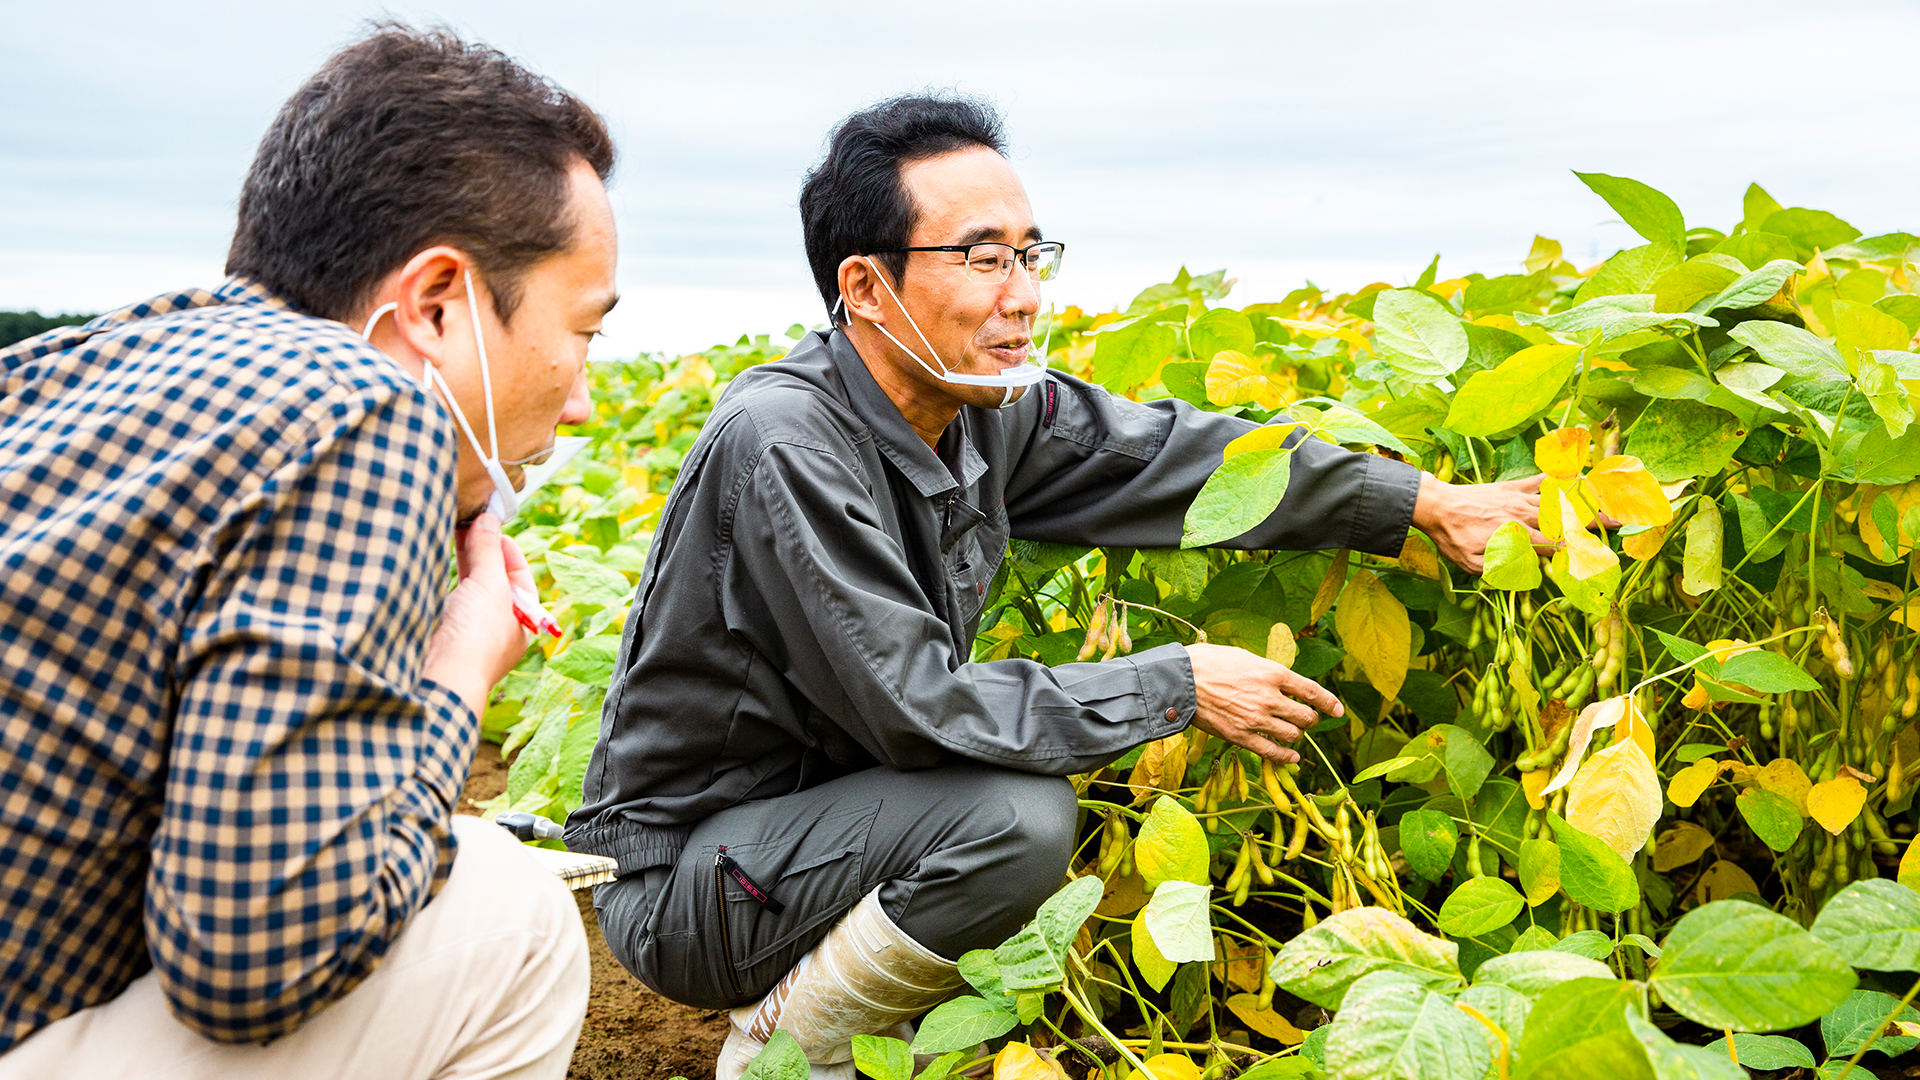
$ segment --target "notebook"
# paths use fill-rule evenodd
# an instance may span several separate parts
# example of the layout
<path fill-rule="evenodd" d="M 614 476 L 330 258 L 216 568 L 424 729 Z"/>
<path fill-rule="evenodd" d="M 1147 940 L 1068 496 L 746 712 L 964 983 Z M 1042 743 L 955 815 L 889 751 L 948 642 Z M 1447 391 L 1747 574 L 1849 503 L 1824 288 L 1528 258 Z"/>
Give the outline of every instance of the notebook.
<path fill-rule="evenodd" d="M 615 880 L 617 863 L 614 859 L 602 856 L 528 846 L 527 850 L 539 861 L 575 891 Z"/>

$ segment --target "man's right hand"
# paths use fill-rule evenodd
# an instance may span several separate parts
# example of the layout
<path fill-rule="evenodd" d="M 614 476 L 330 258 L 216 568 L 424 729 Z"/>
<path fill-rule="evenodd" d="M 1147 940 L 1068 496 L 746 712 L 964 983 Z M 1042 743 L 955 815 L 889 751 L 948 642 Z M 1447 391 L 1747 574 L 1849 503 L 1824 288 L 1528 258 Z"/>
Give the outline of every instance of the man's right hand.
<path fill-rule="evenodd" d="M 1248 749 L 1278 765 L 1299 761 L 1300 754 L 1279 744 L 1294 742 L 1323 715 L 1343 716 L 1343 706 L 1327 689 L 1284 666 L 1237 647 L 1208 644 L 1188 645 L 1195 683 L 1197 708 L 1191 724 L 1207 733 Z"/>
<path fill-rule="evenodd" d="M 477 715 L 484 713 L 493 686 L 521 660 L 532 638 L 514 616 L 512 586 L 534 593 L 537 584 L 515 542 L 501 533 L 498 519 L 485 512 L 455 536 L 460 582 L 447 598 L 441 621 L 428 645 L 423 674 L 457 693 Z"/>

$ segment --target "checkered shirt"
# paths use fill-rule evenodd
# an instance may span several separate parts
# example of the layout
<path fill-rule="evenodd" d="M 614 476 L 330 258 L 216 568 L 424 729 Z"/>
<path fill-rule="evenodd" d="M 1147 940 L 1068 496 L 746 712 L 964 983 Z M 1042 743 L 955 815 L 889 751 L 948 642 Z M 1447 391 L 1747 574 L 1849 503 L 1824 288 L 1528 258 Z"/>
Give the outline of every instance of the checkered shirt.
<path fill-rule="evenodd" d="M 448 415 L 397 365 L 343 324 L 297 314 L 252 282 L 232 277 L 218 290 L 170 294 L 0 350 L 0 1053 L 51 1021 L 112 998 L 152 966 L 179 1021 L 223 1043 L 280 1037 L 360 983 L 449 874 L 454 850 L 449 819 L 470 764 L 479 722 L 454 693 L 420 676 L 425 645 L 442 609 L 455 511 L 456 444 Z"/>

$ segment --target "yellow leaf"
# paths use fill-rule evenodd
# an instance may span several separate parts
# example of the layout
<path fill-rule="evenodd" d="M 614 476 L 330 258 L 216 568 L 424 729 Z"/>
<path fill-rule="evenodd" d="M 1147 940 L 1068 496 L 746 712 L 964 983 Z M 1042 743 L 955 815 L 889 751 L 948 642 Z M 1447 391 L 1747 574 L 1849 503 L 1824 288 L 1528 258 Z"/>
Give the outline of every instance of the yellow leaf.
<path fill-rule="evenodd" d="M 1600 508 L 1613 518 L 1624 524 L 1659 526 L 1672 522 L 1672 508 L 1656 480 L 1637 457 L 1616 455 L 1603 459 L 1587 474 L 1586 481 L 1594 490 Z"/>
<path fill-rule="evenodd" d="M 1798 763 L 1790 759 L 1780 758 L 1754 772 L 1753 779 L 1759 786 L 1788 798 L 1803 816 L 1808 816 L 1808 796 L 1812 783 Z"/>
<path fill-rule="evenodd" d="M 1549 478 L 1542 481 L 1541 492 L 1540 531 L 1550 539 L 1560 540 L 1566 528 L 1566 521 L 1573 520 L 1576 515 L 1580 526 L 1590 526 L 1597 520 L 1595 512 L 1582 492 L 1580 480 L 1560 480 Z M 1564 515 L 1561 506 L 1561 495 L 1572 505 L 1574 515 Z"/>
<path fill-rule="evenodd" d="M 1066 1080 L 1066 1073 L 1050 1054 L 1036 1050 L 1026 1043 L 1014 1042 L 1006 1045 L 993 1059 L 992 1080 Z M 1197 1072 L 1191 1077 L 1158 1076 L 1158 1080 L 1200 1080 Z"/>
<path fill-rule="evenodd" d="M 1244 453 L 1254 451 L 1280 448 L 1295 431 L 1304 426 L 1294 422 L 1283 422 L 1262 426 L 1232 440 L 1223 449 L 1223 461 Z"/>
<path fill-rule="evenodd" d="M 1749 874 L 1736 863 L 1722 859 L 1711 865 L 1696 884 L 1695 897 L 1699 903 L 1728 899 L 1740 893 L 1760 894 L 1759 886 Z"/>
<path fill-rule="evenodd" d="M 1570 572 L 1576 580 L 1585 581 L 1619 566 L 1618 557 L 1609 546 L 1582 528 L 1565 529 L 1564 539 L 1567 545 Z M 1576 512 L 1563 491 L 1559 496 L 1559 503 L 1564 520 L 1571 520 Z"/>
<path fill-rule="evenodd" d="M 1572 781 L 1597 729 L 1612 727 L 1621 721 L 1629 710 L 1638 710 L 1632 698 L 1626 695 L 1620 695 L 1587 705 L 1574 722 L 1564 763 L 1552 781 L 1543 790 L 1543 794 L 1549 794 L 1562 788 Z"/>
<path fill-rule="evenodd" d="M 1201 1080 L 1203 1074 L 1199 1067 L 1182 1054 L 1165 1053 L 1146 1059 L 1143 1063 L 1152 1080 Z M 1147 1080 L 1137 1068 L 1129 1074 L 1129 1080 Z M 995 1080 L 1001 1080 L 996 1074 Z"/>
<path fill-rule="evenodd" d="M 1616 734 L 1614 742 L 1618 743 L 1630 738 L 1638 744 L 1649 760 L 1656 758 L 1656 749 L 1653 729 L 1641 710 L 1635 708 L 1627 710 L 1621 723 L 1616 726 Z"/>
<path fill-rule="evenodd" d="M 1360 569 L 1350 579 L 1341 594 L 1335 615 L 1335 625 L 1348 654 L 1360 664 L 1370 684 L 1388 701 L 1394 701 L 1405 679 L 1411 659 L 1411 628 L 1406 608 L 1372 572 Z"/>
<path fill-rule="evenodd" d="M 1142 911 L 1132 920 L 1130 928 L 1130 939 L 1132 955 L 1135 965 L 1146 982 L 1156 991 L 1163 989 L 1174 975 L 1177 965 L 1163 956 L 1146 927 L 1145 915 Z"/>
<path fill-rule="evenodd" d="M 1625 553 L 1635 560 L 1643 562 L 1650 561 L 1659 553 L 1670 530 L 1669 524 L 1648 529 L 1622 537 L 1622 546 Z"/>
<path fill-rule="evenodd" d="M 1905 1021 L 1895 1021 L 1892 1026 L 1902 1034 L 1911 1037 L 1920 1037 L 1920 1023 Z"/>
<path fill-rule="evenodd" d="M 1536 440 L 1535 463 L 1550 477 L 1565 480 L 1576 476 L 1587 461 L 1590 444 L 1590 434 L 1586 427 L 1559 428 Z"/>
<path fill-rule="evenodd" d="M 1896 880 L 1901 884 L 1920 892 L 1920 845 L 1910 840 L 1898 867 Z"/>
<path fill-rule="evenodd" d="M 1262 982 L 1267 951 L 1261 946 L 1238 939 L 1225 939 L 1225 960 L 1217 960 L 1212 966 L 1212 973 L 1216 979 L 1236 988 L 1250 992 L 1258 990 Z M 1222 949 L 1221 939 L 1216 938 L 1216 956 L 1220 956 Z"/>
<path fill-rule="evenodd" d="M 1173 789 L 1179 787 L 1184 778 L 1188 757 L 1186 736 L 1182 733 L 1151 742 L 1147 745 L 1129 777 L 1128 784 L 1138 802 L 1151 797 L 1157 789 Z"/>
<path fill-rule="evenodd" d="M 1653 870 L 1663 873 L 1693 863 L 1715 846 L 1713 835 L 1700 826 L 1688 821 L 1680 821 L 1659 834 L 1652 862 Z"/>
<path fill-rule="evenodd" d="M 1629 739 L 1601 750 L 1583 764 L 1570 786 L 1565 818 L 1570 825 L 1603 841 L 1626 861 L 1630 860 L 1644 846 L 1654 824 L 1658 819 L 1662 802 L 1655 766 L 1636 740 Z"/>
<path fill-rule="evenodd" d="M 1287 624 L 1277 622 L 1270 628 L 1266 649 L 1266 656 L 1270 661 L 1291 668 L 1297 656 L 1298 648 L 1297 641 Z"/>
<path fill-rule="evenodd" d="M 1264 410 L 1274 410 L 1284 404 L 1281 386 L 1259 369 L 1254 359 L 1236 350 L 1221 350 L 1214 357 L 1207 370 L 1205 381 L 1209 402 L 1219 406 L 1255 404 Z"/>
<path fill-rule="evenodd" d="M 1438 554 L 1432 542 L 1419 532 L 1409 532 L 1398 559 L 1401 569 L 1416 576 L 1432 580 L 1439 580 L 1440 570 Z"/>
<path fill-rule="evenodd" d="M 1875 579 L 1869 579 L 1863 584 L 1862 591 L 1867 597 L 1885 602 L 1899 601 L 1904 598 L 1905 593 L 1895 585 Z"/>
<path fill-rule="evenodd" d="M 1806 797 L 1807 813 L 1831 834 L 1837 835 L 1857 818 L 1864 804 L 1866 792 L 1860 781 L 1851 776 L 1838 776 L 1832 780 L 1813 785 Z"/>
<path fill-rule="evenodd" d="M 1317 589 L 1310 610 L 1309 626 L 1317 624 L 1332 607 L 1347 579 L 1351 550 L 1341 549 L 1336 554 L 1326 574 Z"/>
<path fill-rule="evenodd" d="M 1552 776 L 1546 769 L 1537 769 L 1533 771 L 1521 774 L 1521 785 L 1528 804 L 1534 811 L 1546 808 L 1546 801 L 1542 791 Z"/>
<path fill-rule="evenodd" d="M 1106 882 L 1101 901 L 1096 908 L 1096 913 L 1104 916 L 1115 917 L 1131 914 L 1143 908 L 1148 900 L 1143 878 L 1137 873 L 1123 877 L 1116 875 Z"/>
<path fill-rule="evenodd" d="M 622 470 L 623 481 L 630 487 L 641 492 L 649 492 L 651 488 L 651 479 L 649 470 L 642 466 L 629 465 Z"/>
<path fill-rule="evenodd" d="M 1684 808 L 1691 807 L 1711 784 L 1719 777 L 1720 763 L 1710 758 L 1702 758 L 1674 776 L 1669 785 L 1667 796 L 1676 806 Z"/>
<path fill-rule="evenodd" d="M 1306 1034 L 1291 1023 L 1277 1010 L 1270 1008 L 1263 1010 L 1258 1009 L 1258 999 L 1254 994 L 1243 993 L 1230 996 L 1226 1003 L 1230 1011 L 1257 1033 L 1286 1045 L 1297 1045 L 1304 1041 Z"/>

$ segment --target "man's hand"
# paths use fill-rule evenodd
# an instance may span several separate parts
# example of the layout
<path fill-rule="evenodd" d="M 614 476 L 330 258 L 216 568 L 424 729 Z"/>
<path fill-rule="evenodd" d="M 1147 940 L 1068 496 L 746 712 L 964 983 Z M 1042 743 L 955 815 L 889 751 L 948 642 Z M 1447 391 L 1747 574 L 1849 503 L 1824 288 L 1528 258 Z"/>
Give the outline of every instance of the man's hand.
<path fill-rule="evenodd" d="M 520 625 L 513 612 L 512 586 L 535 593 L 537 584 L 514 540 L 501 534 L 498 519 L 485 512 L 455 536 L 460 583 L 447 598 L 442 619 L 429 644 L 423 674 L 457 693 L 477 715 L 484 713 L 492 687 L 521 660 L 532 636 Z"/>
<path fill-rule="evenodd" d="M 1441 554 L 1466 571 L 1477 574 L 1483 570 L 1485 546 L 1494 531 L 1508 521 L 1518 521 L 1527 527 L 1536 550 L 1552 550 L 1552 543 L 1538 531 L 1541 476 L 1499 483 L 1451 485 L 1423 472 L 1413 514 L 1413 525 L 1432 539 Z"/>
<path fill-rule="evenodd" d="M 1250 750 L 1277 764 L 1297 762 L 1301 755 L 1279 744 L 1297 742 L 1304 729 L 1315 726 L 1321 713 L 1338 717 L 1344 708 L 1328 690 L 1283 666 L 1240 648 L 1209 644 L 1188 645 L 1198 703 L 1192 724 L 1209 734 Z"/>

